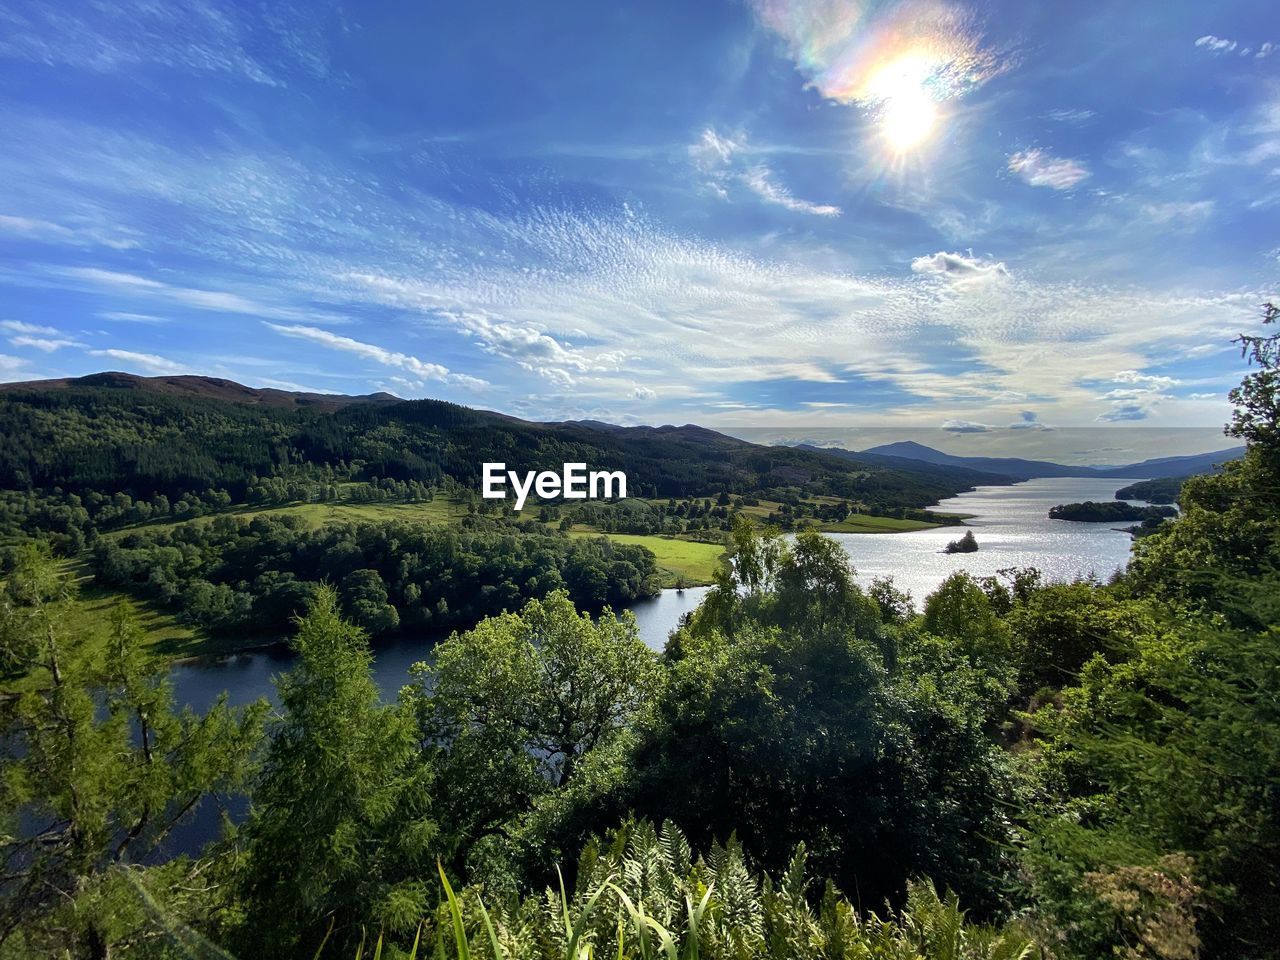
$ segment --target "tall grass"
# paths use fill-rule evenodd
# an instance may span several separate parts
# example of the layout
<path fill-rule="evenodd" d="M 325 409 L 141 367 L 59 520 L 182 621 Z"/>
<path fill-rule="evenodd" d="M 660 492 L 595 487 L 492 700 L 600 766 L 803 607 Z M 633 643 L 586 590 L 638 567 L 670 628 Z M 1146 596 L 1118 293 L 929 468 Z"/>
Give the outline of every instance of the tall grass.
<path fill-rule="evenodd" d="M 998 928 L 968 922 L 954 894 L 941 895 L 927 882 L 912 884 L 901 910 L 860 913 L 828 883 L 819 893 L 806 877 L 804 848 L 797 850 L 784 874 L 775 880 L 751 871 L 737 842 L 714 847 L 705 858 L 696 857 L 676 827 L 636 823 L 623 828 L 582 852 L 573 891 L 562 881 L 539 896 L 488 902 L 483 890 L 469 886 L 456 891 L 442 868 L 439 873 L 444 898 L 435 915 L 423 919 L 411 943 L 387 943 L 381 933 L 363 935 L 355 951 L 335 949 L 327 934 L 314 955 L 317 960 L 417 960 L 421 948 L 430 943 L 433 960 L 867 960 L 1029 960 L 1045 953 L 1017 926 Z M 165 923 L 170 943 L 178 956 L 231 960 L 230 956 L 189 929 Z M 163 912 L 138 884 L 153 920 L 163 922 Z"/>
<path fill-rule="evenodd" d="M 715 847 L 706 858 L 695 858 L 685 838 L 669 823 L 659 831 L 642 822 L 617 831 L 604 845 L 590 845 L 580 859 L 575 887 L 569 892 L 563 881 L 540 896 L 506 902 L 487 902 L 482 890 L 469 888 L 457 893 L 441 870 L 445 901 L 434 927 L 436 960 L 786 960 L 883 958 L 887 960 L 1025 960 L 1042 955 L 1036 944 L 1016 927 L 994 928 L 968 922 L 954 895 L 940 896 L 929 882 L 912 884 L 902 910 L 861 914 L 830 886 L 814 891 L 806 876 L 804 850 L 797 851 L 784 875 L 774 881 L 751 871 L 737 842 Z"/>

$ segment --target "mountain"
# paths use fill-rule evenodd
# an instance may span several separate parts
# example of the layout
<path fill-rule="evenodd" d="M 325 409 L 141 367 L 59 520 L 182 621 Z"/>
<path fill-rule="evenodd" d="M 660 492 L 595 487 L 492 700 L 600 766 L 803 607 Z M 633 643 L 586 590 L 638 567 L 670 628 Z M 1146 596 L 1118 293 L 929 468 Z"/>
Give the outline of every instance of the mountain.
<path fill-rule="evenodd" d="M 1204 454 L 1151 459 L 1128 465 L 1094 468 L 1015 458 L 954 456 L 912 441 L 903 441 L 870 448 L 852 455 L 868 462 L 914 461 L 948 467 L 968 469 L 1008 477 L 1013 482 L 1042 477 L 1075 477 L 1149 479 L 1184 476 L 1209 472 L 1225 462 L 1242 456 L 1245 450 L 1242 446 Z"/>
<path fill-rule="evenodd" d="M 826 453 L 859 463 L 873 464 L 890 468 L 916 472 L 931 476 L 951 478 L 964 480 L 974 487 L 984 485 L 1006 485 L 1015 481 L 1007 473 L 992 473 L 971 468 L 909 457 L 867 452 L 856 452 L 835 448 L 826 448 L 808 444 L 796 444 L 796 448 Z M 920 447 L 924 451 L 930 448 Z"/>
<path fill-rule="evenodd" d="M 539 423 L 435 400 L 404 401 L 386 394 L 350 397 L 254 388 L 210 377 L 148 377 L 108 372 L 79 378 L 0 385 L 0 490 L 60 490 L 82 496 L 127 492 L 136 498 L 224 490 L 238 503 L 261 477 L 293 477 L 415 481 L 435 486 L 450 481 L 477 492 L 484 462 L 504 462 L 514 470 L 558 470 L 569 461 L 625 472 L 632 496 L 712 497 L 722 490 L 780 500 L 798 493 L 836 496 L 870 510 L 926 506 L 980 483 L 972 472 L 907 461 L 886 465 L 819 450 L 761 446 L 694 425 L 622 427 L 592 421 Z"/>
<path fill-rule="evenodd" d="M 211 399 L 250 405 L 278 408 L 310 408 L 330 411 L 354 404 L 384 404 L 401 402 L 397 397 L 385 392 L 356 396 L 307 392 L 296 392 L 270 388 L 253 388 L 225 379 L 194 375 L 147 377 L 121 372 L 110 371 L 77 378 L 63 378 L 0 384 L 0 391 L 34 391 L 38 392 L 89 387 L 99 387 L 116 390 L 131 390 L 180 397 Z"/>
<path fill-rule="evenodd" d="M 1245 448 L 1241 446 L 1204 454 L 1150 459 L 1125 466 L 1100 469 L 1097 475 L 1110 478 L 1131 478 L 1152 479 L 1177 478 L 1213 472 L 1225 463 L 1243 456 Z"/>
<path fill-rule="evenodd" d="M 1019 481 L 1041 477 L 1087 477 L 1099 475 L 1089 467 L 1073 467 L 1050 462 L 1011 458 L 987 457 L 968 457 L 951 455 L 912 441 L 903 441 L 874 447 L 858 453 L 861 455 L 886 456 L 898 459 L 915 460 L 939 465 L 964 468 L 1007 477 L 1014 481 Z"/>

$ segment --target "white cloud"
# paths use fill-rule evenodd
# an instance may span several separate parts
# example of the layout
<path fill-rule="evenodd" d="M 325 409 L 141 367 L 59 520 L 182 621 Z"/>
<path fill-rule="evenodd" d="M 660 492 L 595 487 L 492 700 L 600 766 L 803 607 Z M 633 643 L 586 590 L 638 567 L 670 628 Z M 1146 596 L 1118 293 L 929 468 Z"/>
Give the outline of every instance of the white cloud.
<path fill-rule="evenodd" d="M 656 399 L 658 395 L 653 389 L 638 385 L 633 390 L 632 395 L 634 399 L 642 401 L 650 401 Z"/>
<path fill-rule="evenodd" d="M 1279 48 L 1276 42 L 1268 41 L 1262 42 L 1255 47 L 1248 43 L 1215 36 L 1210 34 L 1199 37 L 1195 42 L 1195 46 L 1216 55 L 1235 54 L 1240 57 L 1256 59 L 1266 59 Z"/>
<path fill-rule="evenodd" d="M 1152 223 L 1177 223 L 1185 225 L 1194 225 L 1202 222 L 1212 215 L 1216 204 L 1211 199 L 1191 202 L 1169 202 L 1146 204 L 1142 209 L 1144 216 Z"/>
<path fill-rule="evenodd" d="M 1180 381 L 1169 376 L 1144 374 L 1136 370 L 1129 369 L 1120 371 L 1113 375 L 1110 379 L 1114 382 L 1137 385 L 1145 389 L 1157 389 L 1161 390 L 1178 385 Z"/>
<path fill-rule="evenodd" d="M 48 270 L 53 274 L 85 282 L 96 287 L 103 287 L 133 295 L 172 301 L 197 310 L 296 321 L 305 319 L 311 322 L 342 323 L 346 319 L 333 316 L 322 311 L 310 311 L 278 306 L 255 300 L 233 292 L 203 289 L 171 284 L 128 272 L 89 267 L 58 267 Z"/>
<path fill-rule="evenodd" d="M 1103 422 L 1113 422 L 1134 421 L 1147 419 L 1151 412 L 1148 405 L 1134 401 L 1116 403 L 1108 410 L 1098 415 L 1095 420 Z"/>
<path fill-rule="evenodd" d="M 154 324 L 163 324 L 169 322 L 166 318 L 145 314 L 117 311 L 107 311 L 96 314 L 101 318 L 112 321 L 131 323 Z"/>
<path fill-rule="evenodd" d="M 40 335 L 53 336 L 60 332 L 55 328 L 33 324 L 21 321 L 5 320 L 0 322 L 0 328 L 19 334 Z"/>
<path fill-rule="evenodd" d="M 690 157 L 698 168 L 710 172 L 729 164 L 739 147 L 735 141 L 718 133 L 709 127 L 703 130 L 698 140 L 688 147 Z"/>
<path fill-rule="evenodd" d="M 485 381 L 465 375 L 451 373 L 446 366 L 421 360 L 413 356 L 343 336 L 318 328 L 301 325 L 288 326 L 264 321 L 266 326 L 283 335 L 308 340 L 335 349 L 354 354 L 382 365 L 402 369 L 416 377 L 418 381 L 433 380 L 465 386 L 476 387 L 486 385 Z"/>
<path fill-rule="evenodd" d="M 1046 186 L 1058 190 L 1068 190 L 1091 175 L 1089 170 L 1078 160 L 1055 157 L 1038 148 L 1033 148 L 1011 154 L 1007 162 L 1008 169 L 1032 186 Z"/>
<path fill-rule="evenodd" d="M 1051 110 L 1045 114 L 1046 118 L 1054 121 L 1079 125 L 1086 123 L 1096 115 L 1095 111 L 1089 109 L 1071 108 Z"/>
<path fill-rule="evenodd" d="M 80 226 L 72 228 L 46 220 L 8 215 L 0 215 L 0 231 L 19 234 L 41 241 L 67 244 L 79 246 L 98 245 L 118 250 L 131 249 L 139 245 L 134 239 L 122 235 L 118 232 L 89 226 Z"/>
<path fill-rule="evenodd" d="M 13 347 L 24 347 L 36 349 L 49 353 L 65 347 L 83 347 L 83 343 L 72 339 L 35 337 L 27 335 L 21 335 L 8 338 L 10 343 Z"/>
<path fill-rule="evenodd" d="M 993 430 L 990 426 L 981 423 L 960 419 L 949 419 L 942 423 L 941 428 L 943 431 L 960 434 L 984 433 Z"/>
<path fill-rule="evenodd" d="M 1109 408 L 1097 416 L 1096 420 L 1104 422 L 1134 421 L 1147 419 L 1156 411 L 1162 401 L 1173 399 L 1168 391 L 1181 383 L 1178 379 L 1164 375 L 1145 374 L 1135 369 L 1121 370 L 1102 381 L 1121 385 L 1102 394 L 1099 399 L 1109 402 Z"/>
<path fill-rule="evenodd" d="M 760 198 L 769 203 L 779 205 L 791 211 L 826 217 L 835 217 L 841 214 L 841 208 L 828 204 L 820 204 L 796 198 L 784 187 L 774 182 L 772 172 L 761 163 L 751 167 L 740 175 L 741 182 Z"/>
<path fill-rule="evenodd" d="M 172 375 L 190 373 L 190 369 L 185 365 L 158 355 L 113 348 L 92 350 L 87 352 L 93 356 L 113 359 L 153 375 Z"/>
<path fill-rule="evenodd" d="M 24 358 L 17 357 L 0 354 L 0 380 L 7 382 L 19 375 L 28 362 Z"/>
<path fill-rule="evenodd" d="M 89 4 L 75 6 L 34 4 L 6 10 L 6 29 L 0 36 L 0 57 L 100 74 L 136 71 L 149 67 L 203 75 L 222 75 L 270 86 L 282 86 L 290 75 L 300 71 L 318 77 L 327 74 L 327 53 L 319 27 L 327 20 L 326 4 L 318 2 L 301 7 L 281 0 L 260 12 L 249 6 L 190 0 L 180 3 L 153 3 L 146 0 L 119 0 L 108 6 Z"/>
<path fill-rule="evenodd" d="M 734 139 L 719 134 L 712 128 L 705 128 L 699 138 L 687 150 L 694 165 L 706 179 L 705 184 L 715 195 L 726 200 L 730 198 L 730 187 L 742 186 L 762 201 L 794 212 L 825 217 L 837 217 L 843 212 L 838 206 L 812 202 L 795 197 L 788 188 L 777 182 L 776 173 L 761 161 L 748 162 L 753 152 L 745 136 Z"/>
<path fill-rule="evenodd" d="M 1026 430 L 1045 431 L 1052 430 L 1053 428 L 1039 421 L 1038 415 L 1035 411 L 1026 410 L 1019 412 L 1020 419 L 1009 425 L 1009 429 L 1014 430 Z"/>
<path fill-rule="evenodd" d="M 1195 42 L 1196 47 L 1202 48 L 1214 53 L 1226 53 L 1233 52 L 1237 47 L 1236 41 L 1217 37 L 1213 35 L 1205 35 L 1198 38 Z"/>
<path fill-rule="evenodd" d="M 981 259 L 973 256 L 971 252 L 967 255 L 958 253 L 941 251 L 932 255 L 917 257 L 911 263 L 912 273 L 947 277 L 958 286 L 1008 277 L 1009 273 L 1004 263 Z"/>

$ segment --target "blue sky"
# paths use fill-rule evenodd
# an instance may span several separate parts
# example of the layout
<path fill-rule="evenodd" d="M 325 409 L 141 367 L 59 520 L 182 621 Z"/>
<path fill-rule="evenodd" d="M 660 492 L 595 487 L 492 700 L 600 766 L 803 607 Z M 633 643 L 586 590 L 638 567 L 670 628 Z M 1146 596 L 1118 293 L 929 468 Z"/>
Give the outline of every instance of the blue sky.
<path fill-rule="evenodd" d="M 235 3 L 210 0 L 0 3 L 0 379 L 21 380 L 120 369 L 143 374 L 206 373 L 267 387 L 441 398 L 543 420 L 588 417 L 627 423 L 696 422 L 759 438 L 858 443 L 910 436 L 954 451 L 1025 451 L 1083 461 L 1221 447 L 1226 393 L 1242 369 L 1229 337 L 1254 325 L 1258 303 L 1275 295 L 1280 249 L 1280 22 L 1271 3 L 985 4 L 779 0 L 618 3 Z"/>

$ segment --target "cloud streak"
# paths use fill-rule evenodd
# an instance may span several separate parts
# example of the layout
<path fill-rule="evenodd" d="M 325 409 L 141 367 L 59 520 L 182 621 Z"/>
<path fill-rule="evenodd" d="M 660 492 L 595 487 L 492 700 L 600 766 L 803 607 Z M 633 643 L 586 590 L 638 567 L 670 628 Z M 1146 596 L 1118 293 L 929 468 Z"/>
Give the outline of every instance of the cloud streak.
<path fill-rule="evenodd" d="M 688 148 L 690 159 L 704 177 L 707 188 L 721 199 L 730 199 L 732 189 L 740 185 L 766 203 L 779 206 L 793 212 L 825 217 L 837 217 L 842 213 L 841 208 L 830 204 L 816 203 L 795 197 L 789 189 L 777 182 L 775 173 L 765 163 L 744 159 L 750 155 L 750 149 L 745 137 L 733 139 L 720 135 L 712 128 L 706 128 L 696 142 Z"/>
<path fill-rule="evenodd" d="M 1038 148 L 1034 148 L 1017 152 L 1009 156 L 1007 163 L 1008 169 L 1030 185 L 1047 187 L 1057 190 L 1069 190 L 1090 176 L 1090 172 L 1080 161 L 1054 156 Z"/>
<path fill-rule="evenodd" d="M 487 385 L 485 381 L 466 375 L 453 373 L 443 365 L 421 360 L 411 355 L 384 348 L 348 337 L 337 335 L 328 330 L 302 325 L 287 325 L 265 322 L 267 327 L 284 336 L 310 341 L 329 348 L 349 353 L 384 366 L 400 369 L 412 375 L 413 381 L 404 381 L 418 389 L 431 380 L 471 387 L 481 387 Z"/>

